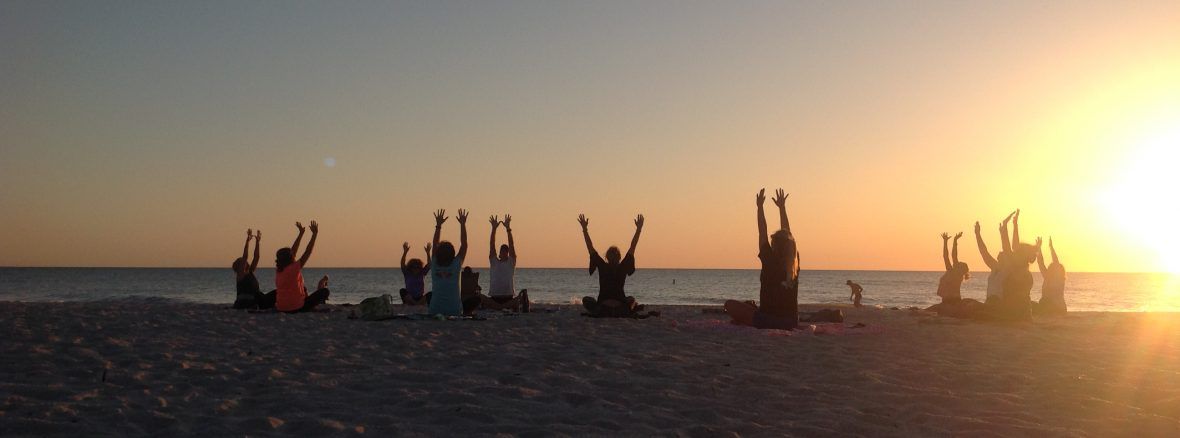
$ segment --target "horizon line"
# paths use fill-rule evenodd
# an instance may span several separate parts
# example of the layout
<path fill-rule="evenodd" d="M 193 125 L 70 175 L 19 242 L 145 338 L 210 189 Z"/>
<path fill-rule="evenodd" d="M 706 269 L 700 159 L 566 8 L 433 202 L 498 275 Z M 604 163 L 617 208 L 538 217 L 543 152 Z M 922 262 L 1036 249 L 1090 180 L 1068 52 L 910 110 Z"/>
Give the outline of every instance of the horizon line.
<path fill-rule="evenodd" d="M 28 266 L 0 265 L 0 269 L 229 269 L 228 267 L 218 266 Z M 940 270 L 888 269 L 835 269 L 831 268 L 815 269 L 801 269 L 801 271 L 852 271 L 875 272 L 943 272 Z M 656 269 L 661 270 L 744 270 L 757 271 L 761 268 L 727 268 L 721 267 L 713 268 L 675 267 L 647 267 L 636 270 L 652 270 Z M 1101 274 L 1145 274 L 1178 275 L 1170 272 L 1148 271 L 1126 271 L 1122 272 L 1106 271 L 1070 271 L 1074 273 Z M 401 269 L 395 266 L 325 266 L 309 268 L 312 269 Z M 517 269 L 585 269 L 585 266 L 569 267 L 536 267 L 524 266 Z M 260 266 L 259 269 L 274 269 L 274 266 Z M 473 267 L 473 269 L 487 269 L 487 267 Z M 988 272 L 986 271 L 971 271 L 975 272 Z"/>

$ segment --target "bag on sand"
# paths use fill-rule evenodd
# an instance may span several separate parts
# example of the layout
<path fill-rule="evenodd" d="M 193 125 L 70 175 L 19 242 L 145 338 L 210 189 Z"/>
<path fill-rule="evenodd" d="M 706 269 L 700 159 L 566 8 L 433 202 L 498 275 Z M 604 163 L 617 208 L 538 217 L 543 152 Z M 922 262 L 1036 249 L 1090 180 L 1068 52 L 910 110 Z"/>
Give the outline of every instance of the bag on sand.
<path fill-rule="evenodd" d="M 393 308 L 393 297 L 388 293 L 378 297 L 373 297 L 362 300 L 359 305 L 361 313 L 361 319 L 370 321 L 377 320 L 388 319 L 394 317 Z"/>

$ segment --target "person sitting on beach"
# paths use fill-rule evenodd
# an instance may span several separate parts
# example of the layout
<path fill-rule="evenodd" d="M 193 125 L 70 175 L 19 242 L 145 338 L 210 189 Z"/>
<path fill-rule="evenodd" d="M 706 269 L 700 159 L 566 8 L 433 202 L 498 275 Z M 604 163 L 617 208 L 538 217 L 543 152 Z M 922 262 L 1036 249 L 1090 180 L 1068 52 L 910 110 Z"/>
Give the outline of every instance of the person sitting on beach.
<path fill-rule="evenodd" d="M 941 299 L 940 303 L 930 306 L 926 310 L 936 311 L 941 315 L 957 317 L 971 317 L 982 303 L 972 299 L 962 299 L 961 294 L 962 282 L 970 278 L 969 266 L 965 263 L 960 261 L 957 256 L 958 242 L 962 235 L 961 231 L 954 236 L 953 248 L 948 257 L 947 243 L 952 237 L 945 232 L 940 235 L 943 239 L 942 254 L 944 262 L 945 272 L 940 278 L 937 294 Z"/>
<path fill-rule="evenodd" d="M 436 225 L 432 242 L 433 252 L 430 263 L 431 268 L 432 290 L 428 306 L 429 314 L 452 316 L 461 316 L 463 312 L 460 291 L 460 275 L 467 251 L 467 237 L 466 222 L 469 213 L 463 209 L 459 209 L 457 219 L 460 225 L 460 247 L 457 253 L 453 244 L 448 241 L 440 241 L 440 236 L 443 223 L 448 219 L 444 210 L 440 209 L 434 214 Z"/>
<path fill-rule="evenodd" d="M 309 227 L 312 235 L 303 254 L 298 260 L 294 260 L 294 254 L 298 252 L 305 229 L 301 223 L 297 222 L 298 234 L 291 247 L 283 248 L 276 252 L 276 299 L 275 308 L 280 311 L 290 313 L 312 311 L 317 305 L 322 304 L 328 300 L 330 293 L 328 289 L 328 275 L 321 278 L 314 293 L 308 295 L 305 286 L 302 271 L 311 255 L 318 235 L 318 223 L 312 220 Z"/>
<path fill-rule="evenodd" d="M 992 303 L 997 302 L 1001 299 L 1003 291 L 1003 284 L 1009 271 L 1008 267 L 1011 254 L 1011 247 L 1008 236 L 1008 224 L 1018 211 L 1013 211 L 1001 222 L 1000 229 L 1002 250 L 994 259 L 990 254 L 982 237 L 980 223 L 976 221 L 974 228 L 977 245 L 983 260 L 990 270 L 987 280 L 987 291 L 985 303 Z"/>
<path fill-rule="evenodd" d="M 1037 255 L 1040 251 L 1041 239 L 1037 239 L 1035 245 L 1021 243 L 1019 237 L 1019 223 L 1020 212 L 1018 209 L 1013 219 L 1012 250 L 1011 260 L 1008 266 L 1009 272 L 1004 280 L 1003 295 L 1000 300 L 999 310 L 992 316 L 997 316 L 1001 319 L 1026 321 L 1031 319 L 1031 292 L 1034 282 L 1030 269 L 1032 263 L 1036 261 Z"/>
<path fill-rule="evenodd" d="M 858 308 L 862 306 L 861 303 L 863 290 L 864 290 L 862 286 L 847 279 L 846 283 L 851 289 L 851 293 L 850 298 L 853 302 L 854 306 Z"/>
<path fill-rule="evenodd" d="M 460 297 L 463 309 L 463 314 L 467 316 L 473 315 L 475 310 L 477 310 L 487 297 L 482 294 L 482 288 L 479 284 L 479 273 L 474 272 L 470 266 L 464 266 L 460 274 Z"/>
<path fill-rule="evenodd" d="M 404 305 L 425 305 L 429 303 L 430 296 L 425 291 L 425 278 L 430 270 L 430 264 L 424 264 L 422 260 L 417 258 L 412 259 L 407 262 L 407 256 L 409 252 L 410 246 L 408 242 L 404 242 L 400 265 L 403 275 L 405 284 L 405 288 L 400 289 L 399 294 Z M 428 261 L 430 258 L 432 245 L 429 242 L 425 247 L 426 256 Z"/>
<path fill-rule="evenodd" d="M 635 259 L 634 254 L 644 223 L 644 216 L 640 213 L 634 221 L 636 229 L 628 252 L 622 258 L 618 246 L 612 246 L 607 250 L 605 261 L 595 249 L 588 231 L 588 220 L 584 214 L 578 216 L 578 221 L 582 228 L 584 239 L 590 258 L 589 272 L 592 276 L 598 270 L 600 287 L 597 298 L 589 296 L 583 298 L 583 305 L 591 316 L 618 317 L 634 316 L 641 308 L 633 297 L 627 296 L 624 289 L 626 278 L 635 272 Z"/>
<path fill-rule="evenodd" d="M 800 269 L 800 257 L 795 239 L 790 229 L 785 207 L 787 195 L 782 189 L 777 189 L 774 203 L 778 206 L 781 228 L 768 238 L 767 224 L 764 214 L 765 188 L 756 194 L 757 216 L 759 238 L 758 245 L 759 251 L 758 256 L 762 265 L 760 276 L 760 307 L 749 302 L 731 300 L 725 301 L 724 308 L 731 317 L 734 324 L 749 326 L 761 329 L 795 329 L 798 325 L 798 281 Z"/>
<path fill-rule="evenodd" d="M 490 283 L 489 294 L 485 296 L 481 303 L 484 308 L 496 310 L 506 309 L 517 310 L 525 310 L 528 305 L 527 290 L 521 290 L 519 296 L 515 296 L 515 290 L 514 277 L 517 258 L 511 226 L 511 215 L 506 214 L 502 222 L 494 215 L 489 218 L 491 225 L 491 234 L 489 242 L 489 261 Z M 507 236 L 508 244 L 500 246 L 497 255 L 496 248 L 496 237 L 497 229 L 500 224 L 504 226 Z"/>
<path fill-rule="evenodd" d="M 1042 277 L 1042 293 L 1039 301 L 1034 309 L 1037 314 L 1050 315 L 1061 315 L 1067 313 L 1067 308 L 1064 295 L 1066 272 L 1064 267 L 1059 261 L 1058 256 L 1055 250 L 1052 237 L 1050 237 L 1049 244 L 1052 260 L 1050 264 L 1046 266 L 1042 252 L 1038 245 L 1037 260 Z"/>
<path fill-rule="evenodd" d="M 233 304 L 233 309 L 268 309 L 274 307 L 276 291 L 272 291 L 266 294 L 261 293 L 259 284 L 255 274 L 260 257 L 260 248 L 261 232 L 252 235 L 252 230 L 248 229 L 245 244 L 243 248 L 242 256 L 233 262 L 232 267 L 236 277 L 236 298 Z M 255 241 L 255 248 L 252 261 L 247 265 L 247 254 L 252 237 Z"/>

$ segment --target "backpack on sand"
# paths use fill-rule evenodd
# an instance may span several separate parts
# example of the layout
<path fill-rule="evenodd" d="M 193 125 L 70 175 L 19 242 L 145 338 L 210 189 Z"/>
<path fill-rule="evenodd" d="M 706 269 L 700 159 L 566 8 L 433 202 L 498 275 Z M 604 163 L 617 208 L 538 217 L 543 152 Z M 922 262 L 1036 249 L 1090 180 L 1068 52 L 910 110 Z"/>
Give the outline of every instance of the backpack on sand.
<path fill-rule="evenodd" d="M 393 297 L 389 294 L 385 294 L 381 296 L 364 299 L 359 305 L 361 315 L 361 319 L 371 321 L 389 319 L 394 316 L 393 309 Z"/>

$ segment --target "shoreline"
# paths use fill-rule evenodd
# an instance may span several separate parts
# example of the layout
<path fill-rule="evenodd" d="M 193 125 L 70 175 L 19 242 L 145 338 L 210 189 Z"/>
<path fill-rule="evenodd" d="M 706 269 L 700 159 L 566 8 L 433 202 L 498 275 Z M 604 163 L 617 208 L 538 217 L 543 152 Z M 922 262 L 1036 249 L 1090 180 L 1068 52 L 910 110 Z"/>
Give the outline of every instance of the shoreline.
<path fill-rule="evenodd" d="M 515 315 L 490 315 L 486 321 L 363 321 L 346 319 L 351 306 L 328 305 L 332 311 L 290 315 L 229 310 L 215 304 L 190 304 L 161 299 L 49 303 L 0 302 L 0 329 L 9 337 L 0 347 L 0 430 L 5 435 L 320 435 L 351 436 L 524 435 L 819 435 L 911 436 L 916 435 L 1175 435 L 1180 433 L 1180 345 L 1173 334 L 1180 330 L 1180 313 L 1083 312 L 1026 323 L 982 323 L 938 317 L 931 312 L 801 304 L 801 310 L 838 307 L 846 314 L 845 324 L 825 325 L 815 332 L 763 330 L 728 325 L 724 314 L 701 313 L 702 306 L 651 306 L 663 315 L 643 320 L 583 318 L 574 305 L 551 306 L 557 311 Z"/>

